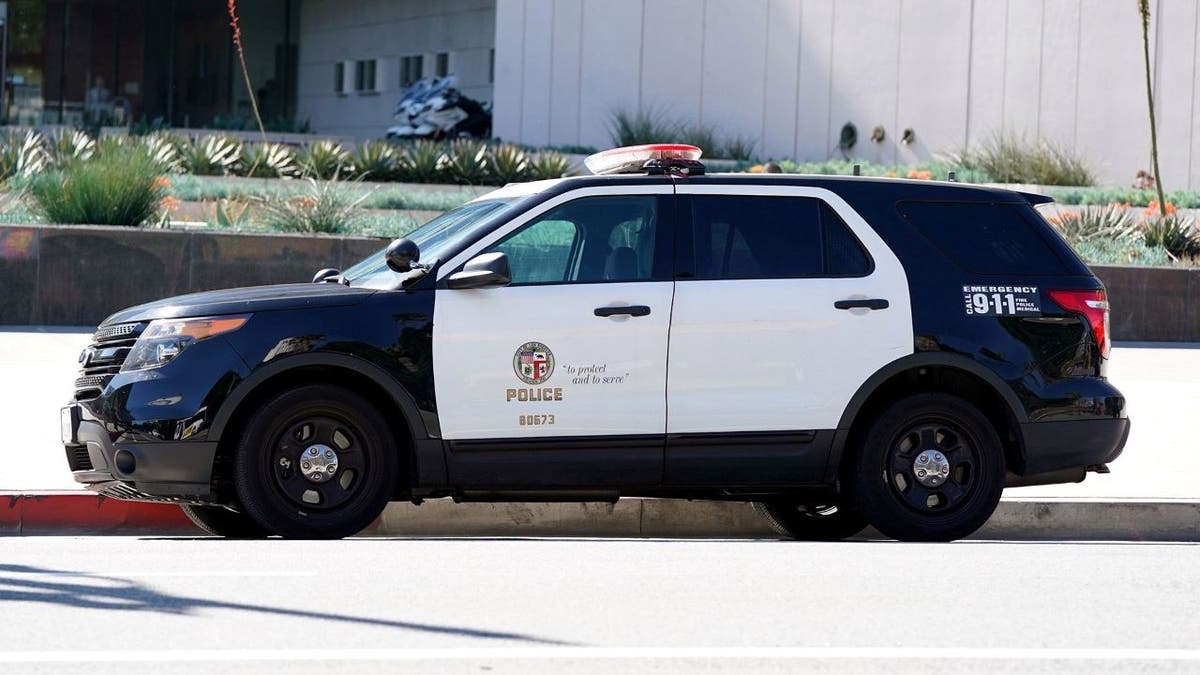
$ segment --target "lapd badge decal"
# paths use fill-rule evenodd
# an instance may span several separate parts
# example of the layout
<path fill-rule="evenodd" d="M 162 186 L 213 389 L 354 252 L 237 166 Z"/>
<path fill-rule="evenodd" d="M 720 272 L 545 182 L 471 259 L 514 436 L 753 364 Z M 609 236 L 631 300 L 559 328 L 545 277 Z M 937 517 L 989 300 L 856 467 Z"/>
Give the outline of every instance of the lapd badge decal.
<path fill-rule="evenodd" d="M 539 385 L 547 381 L 552 375 L 555 365 L 554 355 L 547 346 L 539 342 L 530 341 L 520 346 L 513 357 L 513 366 L 515 373 L 520 380 L 529 385 Z"/>

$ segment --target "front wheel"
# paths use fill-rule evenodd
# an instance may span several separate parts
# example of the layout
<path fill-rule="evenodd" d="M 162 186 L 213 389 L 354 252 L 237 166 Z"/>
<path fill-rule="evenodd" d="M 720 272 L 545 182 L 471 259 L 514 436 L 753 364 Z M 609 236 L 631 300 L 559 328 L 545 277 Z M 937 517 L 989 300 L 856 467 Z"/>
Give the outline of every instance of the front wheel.
<path fill-rule="evenodd" d="M 236 453 L 234 476 L 237 496 L 247 513 L 264 529 L 287 538 L 329 539 L 354 535 L 369 525 L 384 509 L 397 483 L 398 455 L 395 440 L 382 414 L 365 398 L 349 390 L 331 385 L 308 385 L 284 392 L 269 401 L 252 417 L 241 438 Z"/>
<path fill-rule="evenodd" d="M 838 541 L 858 534 L 868 526 L 867 519 L 857 510 L 845 504 L 812 504 L 783 499 L 754 503 L 754 509 L 779 533 L 793 539 L 805 541 Z"/>
<path fill-rule="evenodd" d="M 856 470 L 850 485 L 854 501 L 874 527 L 887 536 L 906 541 L 948 541 L 966 537 L 982 526 L 996 509 L 1005 483 L 1005 460 L 1000 440 L 993 425 L 976 407 L 959 397 L 940 393 L 924 393 L 903 398 L 884 410 L 867 430 L 856 456 Z"/>

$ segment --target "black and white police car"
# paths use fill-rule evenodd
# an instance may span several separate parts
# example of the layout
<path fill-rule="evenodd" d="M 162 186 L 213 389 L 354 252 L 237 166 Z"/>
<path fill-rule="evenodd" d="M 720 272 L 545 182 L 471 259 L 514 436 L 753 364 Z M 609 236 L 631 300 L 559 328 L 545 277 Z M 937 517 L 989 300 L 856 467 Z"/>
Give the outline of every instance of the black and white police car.
<path fill-rule="evenodd" d="M 955 183 L 802 175 L 705 175 L 698 148 L 659 144 L 606 151 L 587 160 L 596 175 L 506 186 L 447 213 L 344 272 L 325 269 L 314 283 L 225 290 L 172 298 L 116 312 L 98 328 L 62 420 L 65 449 L 76 480 L 113 498 L 179 502 L 197 524 L 222 536 L 343 537 L 371 523 L 389 501 L 451 497 L 458 501 L 615 500 L 624 496 L 750 501 L 788 535 L 802 539 L 842 539 L 870 526 L 903 540 L 950 540 L 971 534 L 990 517 L 1005 486 L 1078 481 L 1120 455 L 1129 430 L 1124 397 L 1104 376 L 1109 351 L 1108 308 L 1103 285 L 1032 207 L 1045 197 Z"/>

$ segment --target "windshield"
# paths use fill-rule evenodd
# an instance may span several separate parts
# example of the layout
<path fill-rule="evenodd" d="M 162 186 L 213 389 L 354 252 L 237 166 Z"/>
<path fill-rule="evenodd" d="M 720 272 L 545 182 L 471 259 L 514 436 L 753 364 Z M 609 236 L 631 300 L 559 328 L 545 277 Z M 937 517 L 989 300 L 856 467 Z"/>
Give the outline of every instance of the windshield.
<path fill-rule="evenodd" d="M 493 219 L 510 211 L 518 198 L 508 198 L 472 202 L 450 211 L 426 223 L 406 236 L 420 247 L 420 261 L 427 263 L 443 258 L 445 253 L 461 238 L 484 226 Z M 386 246 L 380 250 L 344 271 L 342 276 L 354 286 L 390 286 L 396 281 L 396 274 L 387 267 L 385 256 Z"/>

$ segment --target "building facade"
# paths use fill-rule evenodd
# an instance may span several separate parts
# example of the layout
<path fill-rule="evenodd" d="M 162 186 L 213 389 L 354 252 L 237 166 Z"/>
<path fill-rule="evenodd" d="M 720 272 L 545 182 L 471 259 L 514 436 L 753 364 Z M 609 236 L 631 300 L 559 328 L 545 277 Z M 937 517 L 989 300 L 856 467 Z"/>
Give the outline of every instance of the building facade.
<path fill-rule="evenodd" d="M 859 133 L 853 156 L 876 162 L 910 162 L 983 142 L 999 131 L 1044 139 L 1079 152 L 1094 163 L 1106 181 L 1127 185 L 1139 169 L 1149 169 L 1149 132 L 1139 14 L 1133 0 L 555 0 L 498 0 L 496 18 L 495 135 L 532 144 L 611 145 L 609 126 L 614 112 L 649 108 L 683 123 L 710 126 L 720 134 L 752 139 L 761 157 L 819 160 L 841 156 L 837 149 L 843 124 L 854 123 Z M 1151 41 L 1161 165 L 1167 188 L 1200 187 L 1200 4 L 1197 0 L 1152 0 Z M 868 140 L 876 126 L 885 132 L 881 143 Z M 912 142 L 901 142 L 905 129 L 912 129 Z"/>

